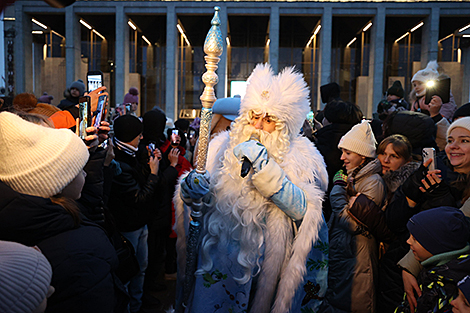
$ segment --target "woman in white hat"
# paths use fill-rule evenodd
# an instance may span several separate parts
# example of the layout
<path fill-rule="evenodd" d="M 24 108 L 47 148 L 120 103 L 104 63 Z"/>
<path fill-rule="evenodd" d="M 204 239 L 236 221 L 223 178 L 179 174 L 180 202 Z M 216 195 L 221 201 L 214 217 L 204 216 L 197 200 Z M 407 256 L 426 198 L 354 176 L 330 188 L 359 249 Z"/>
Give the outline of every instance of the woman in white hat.
<path fill-rule="evenodd" d="M 333 211 L 332 215 L 329 221 L 329 238 L 330 242 L 328 291 L 321 312 L 375 312 L 376 303 L 375 282 L 377 278 L 378 252 L 378 244 L 375 239 L 361 224 L 356 222 L 348 213 L 350 199 L 360 193 L 374 201 L 376 205 L 381 206 L 386 194 L 385 185 L 380 175 L 382 171 L 381 163 L 376 157 L 376 142 L 371 128 L 367 120 L 355 126 L 341 138 L 338 146 L 342 151 L 341 159 L 344 163 L 347 174 L 340 170 L 333 179 L 334 185 L 330 194 L 330 199 Z"/>
<path fill-rule="evenodd" d="M 3 111 L 0 115 L 0 174 L 0 240 L 14 241 L 29 246 L 38 246 L 51 264 L 53 273 L 51 284 L 57 291 L 48 299 L 48 312 L 113 312 L 116 303 L 113 272 L 118 264 L 116 253 L 105 232 L 102 228 L 84 218 L 74 200 L 80 198 L 86 175 L 83 169 L 89 158 L 88 149 L 82 140 L 68 129 L 56 129 L 29 122 L 14 114 Z"/>

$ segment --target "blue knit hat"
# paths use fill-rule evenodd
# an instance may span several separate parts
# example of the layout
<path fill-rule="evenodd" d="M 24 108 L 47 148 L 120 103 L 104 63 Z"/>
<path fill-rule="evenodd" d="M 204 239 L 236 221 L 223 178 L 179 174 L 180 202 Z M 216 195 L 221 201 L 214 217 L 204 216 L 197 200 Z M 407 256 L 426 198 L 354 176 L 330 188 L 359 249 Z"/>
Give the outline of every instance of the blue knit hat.
<path fill-rule="evenodd" d="M 420 212 L 410 218 L 407 224 L 407 228 L 416 240 L 429 252 L 434 255 L 440 254 L 461 249 L 465 247 L 470 236 L 470 232 L 469 225 L 463 212 L 457 208 L 449 207 L 439 207 Z"/>

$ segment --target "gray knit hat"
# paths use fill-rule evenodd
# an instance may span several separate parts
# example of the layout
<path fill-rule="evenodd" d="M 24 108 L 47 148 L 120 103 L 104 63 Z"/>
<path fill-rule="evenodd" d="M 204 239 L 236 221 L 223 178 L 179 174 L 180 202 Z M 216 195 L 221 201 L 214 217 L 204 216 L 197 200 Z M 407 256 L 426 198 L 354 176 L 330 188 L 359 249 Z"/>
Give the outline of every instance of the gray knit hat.
<path fill-rule="evenodd" d="M 45 256 L 35 249 L 14 242 L 0 241 L 0 312 L 5 313 L 29 313 L 35 310 L 43 301 L 46 297 L 50 284 L 52 276 L 52 268 Z"/>
<path fill-rule="evenodd" d="M 344 135 L 341 139 L 338 145 L 338 148 L 342 148 L 356 153 L 362 156 L 374 158 L 376 155 L 376 140 L 369 123 L 367 120 L 363 120 L 360 124 L 357 124 L 351 128 L 351 130 Z"/>

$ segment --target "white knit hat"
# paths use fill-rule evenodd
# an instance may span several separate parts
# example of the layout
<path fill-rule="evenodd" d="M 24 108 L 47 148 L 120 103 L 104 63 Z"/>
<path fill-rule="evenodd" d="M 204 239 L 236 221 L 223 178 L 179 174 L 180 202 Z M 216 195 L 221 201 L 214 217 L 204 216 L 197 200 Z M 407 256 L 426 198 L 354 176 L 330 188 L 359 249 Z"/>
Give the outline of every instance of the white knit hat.
<path fill-rule="evenodd" d="M 0 117 L 0 180 L 14 190 L 20 193 L 47 198 L 58 194 L 81 172 L 89 157 L 88 149 L 81 139 L 71 131 L 67 129 L 55 129 L 39 125 L 26 121 L 14 114 L 7 112 L 1 112 Z"/>
<path fill-rule="evenodd" d="M 51 282 L 52 274 L 52 268 L 45 256 L 37 250 L 18 243 L 5 241 L 0 241 L 0 312 L 9 313 L 29 313 L 35 310 L 42 302 L 46 297 Z"/>
<path fill-rule="evenodd" d="M 429 61 L 425 69 L 420 70 L 413 75 L 411 82 L 416 81 L 420 81 L 424 83 L 425 83 L 432 80 L 437 80 L 438 76 L 439 76 L 438 69 L 438 64 L 436 60 L 431 60 L 433 61 Z"/>
<path fill-rule="evenodd" d="M 310 110 L 309 90 L 302 74 L 294 71 L 294 67 L 285 68 L 281 73 L 275 76 L 269 64 L 258 64 L 253 71 L 247 81 L 248 82 L 245 95 L 241 101 L 239 116 L 246 116 L 251 111 L 266 113 L 275 117 L 286 124 L 290 138 L 296 137 L 299 133 L 307 114 Z"/>
<path fill-rule="evenodd" d="M 448 137 L 451 131 L 455 128 L 460 127 L 470 131 L 470 117 L 462 117 L 453 122 L 449 127 L 447 131 L 447 137 Z"/>
<path fill-rule="evenodd" d="M 338 148 L 342 148 L 356 153 L 362 156 L 374 158 L 376 155 L 376 140 L 369 123 L 367 120 L 363 120 L 360 124 L 357 124 L 351 128 L 351 130 L 344 135 L 341 139 L 338 145 Z"/>

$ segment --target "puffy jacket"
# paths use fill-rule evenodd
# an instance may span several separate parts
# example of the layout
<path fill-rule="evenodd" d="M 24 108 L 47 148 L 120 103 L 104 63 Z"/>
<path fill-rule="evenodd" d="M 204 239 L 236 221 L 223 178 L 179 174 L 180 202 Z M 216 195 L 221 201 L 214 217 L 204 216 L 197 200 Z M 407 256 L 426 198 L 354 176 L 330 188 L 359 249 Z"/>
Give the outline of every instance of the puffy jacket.
<path fill-rule="evenodd" d="M 73 219 L 62 207 L 53 203 L 49 199 L 21 194 L 14 191 L 0 181 L 0 239 L 18 242 L 28 246 L 38 246 L 51 264 L 53 272 L 51 285 L 55 288 L 54 294 L 49 298 L 46 312 L 94 312 L 98 313 L 107 312 L 114 312 L 114 307 L 116 303 L 115 290 L 115 282 L 113 271 L 117 267 L 118 261 L 115 251 L 103 229 L 97 225 L 86 221 L 76 228 Z"/>
<path fill-rule="evenodd" d="M 329 239 L 330 243 L 328 289 L 326 298 L 319 312 L 375 312 L 376 301 L 375 288 L 377 277 L 378 253 L 378 246 L 375 238 L 361 225 L 357 223 L 349 214 L 348 196 L 345 187 L 335 184 L 330 195 L 330 199 L 333 210 L 329 223 Z M 354 188 L 356 193 L 360 192 L 375 202 L 380 207 L 385 197 L 385 185 L 380 175 L 381 165 L 378 159 L 371 162 L 359 171 L 355 178 Z"/>

